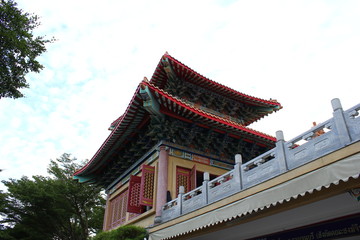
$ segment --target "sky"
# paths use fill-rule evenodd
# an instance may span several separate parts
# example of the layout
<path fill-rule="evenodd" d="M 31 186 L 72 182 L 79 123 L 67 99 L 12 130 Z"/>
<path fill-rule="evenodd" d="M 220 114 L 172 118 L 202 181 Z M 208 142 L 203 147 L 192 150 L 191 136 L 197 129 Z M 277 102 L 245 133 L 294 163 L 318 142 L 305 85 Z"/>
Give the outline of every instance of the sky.
<path fill-rule="evenodd" d="M 293 138 L 312 127 L 312 121 L 323 122 L 332 117 L 331 99 L 339 97 L 345 110 L 359 103 L 360 71 L 360 1 L 336 0 L 306 0 L 300 1 L 260 0 L 184 0 L 180 1 L 158 0 L 104 0 L 100 1 L 84 0 L 18 0 L 19 7 L 25 11 L 34 13 L 41 17 L 41 26 L 35 30 L 35 35 L 54 37 L 58 40 L 47 46 L 47 52 L 37 59 L 46 67 L 39 73 L 31 73 L 26 76 L 31 88 L 22 91 L 27 97 L 20 99 L 0 99 L 0 170 L 0 181 L 24 176 L 45 175 L 50 159 L 56 159 L 66 152 L 80 160 L 91 159 L 110 133 L 107 129 L 111 122 L 123 114 L 137 87 L 144 77 L 150 79 L 161 57 L 166 51 L 181 62 L 210 79 L 246 94 L 264 99 L 277 99 L 284 108 L 264 118 L 248 127 L 275 136 L 276 130 L 283 130 L 286 141 Z"/>

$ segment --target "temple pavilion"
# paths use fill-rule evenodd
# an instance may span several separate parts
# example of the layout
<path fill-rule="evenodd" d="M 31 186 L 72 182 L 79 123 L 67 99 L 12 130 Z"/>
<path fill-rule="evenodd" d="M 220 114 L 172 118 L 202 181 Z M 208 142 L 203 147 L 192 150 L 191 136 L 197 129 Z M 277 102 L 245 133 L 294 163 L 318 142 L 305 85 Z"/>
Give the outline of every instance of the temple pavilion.
<path fill-rule="evenodd" d="M 240 239 L 263 240 L 312 240 L 339 239 L 354 240 L 360 238 L 360 103 L 347 110 L 343 110 L 339 99 L 335 98 L 331 101 L 333 112 L 331 118 L 318 124 L 314 123 L 312 128 L 285 142 L 282 130 L 276 131 L 276 137 L 251 129 L 249 125 L 282 108 L 281 104 L 274 100 L 265 100 L 242 93 L 204 77 L 166 53 L 161 58 L 150 80 L 145 78 L 138 86 L 125 112 L 109 125 L 110 134 L 89 162 L 74 174 L 74 178 L 81 182 L 102 186 L 108 194 L 103 227 L 105 231 L 129 224 L 145 227 L 148 231 L 150 240 L 186 239 L 199 240 L 219 239 L 226 240 Z"/>
<path fill-rule="evenodd" d="M 107 192 L 107 202 L 104 223 L 104 230 L 110 230 L 122 225 L 134 224 L 146 227 L 161 222 L 161 210 L 163 205 L 177 197 L 181 188 L 184 193 L 188 192 L 202 184 L 204 180 L 204 172 L 208 173 L 209 179 L 213 179 L 234 168 L 234 155 L 241 153 L 244 163 L 275 147 L 276 138 L 248 127 L 252 123 L 282 108 L 281 104 L 275 100 L 266 100 L 242 93 L 207 78 L 193 70 L 170 55 L 166 52 L 161 58 L 150 80 L 146 78 L 139 84 L 124 113 L 109 126 L 110 134 L 89 162 L 75 173 L 74 177 L 80 181 L 102 186 Z"/>

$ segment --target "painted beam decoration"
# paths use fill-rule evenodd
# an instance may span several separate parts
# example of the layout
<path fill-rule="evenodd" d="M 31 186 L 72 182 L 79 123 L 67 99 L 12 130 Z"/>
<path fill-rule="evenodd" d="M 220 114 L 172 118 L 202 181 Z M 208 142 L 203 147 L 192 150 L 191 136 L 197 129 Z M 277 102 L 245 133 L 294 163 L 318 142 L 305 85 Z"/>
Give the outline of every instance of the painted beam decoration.
<path fill-rule="evenodd" d="M 233 165 L 228 163 L 210 158 L 192 153 L 187 151 L 173 148 L 170 148 L 169 153 L 169 155 L 185 159 L 203 164 L 218 167 L 229 170 L 233 169 Z"/>

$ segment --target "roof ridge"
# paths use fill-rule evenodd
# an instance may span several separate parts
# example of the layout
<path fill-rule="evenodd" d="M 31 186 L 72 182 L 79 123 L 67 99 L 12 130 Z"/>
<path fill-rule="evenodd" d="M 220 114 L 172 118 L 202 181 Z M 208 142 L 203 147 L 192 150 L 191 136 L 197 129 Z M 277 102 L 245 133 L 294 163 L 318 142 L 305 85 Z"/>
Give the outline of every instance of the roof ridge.
<path fill-rule="evenodd" d="M 271 99 L 271 98 L 268 100 L 240 92 L 236 90 L 218 82 L 206 77 L 193 69 L 182 62 L 178 60 L 166 52 L 162 57 L 162 59 L 165 59 L 167 57 L 171 59 L 189 70 L 193 72 L 208 82 L 215 85 L 220 86 L 220 87 L 236 94 L 256 101 L 273 105 L 276 105 L 282 108 L 281 104 L 275 99 Z M 151 82 L 153 78 L 152 77 L 150 82 Z"/>

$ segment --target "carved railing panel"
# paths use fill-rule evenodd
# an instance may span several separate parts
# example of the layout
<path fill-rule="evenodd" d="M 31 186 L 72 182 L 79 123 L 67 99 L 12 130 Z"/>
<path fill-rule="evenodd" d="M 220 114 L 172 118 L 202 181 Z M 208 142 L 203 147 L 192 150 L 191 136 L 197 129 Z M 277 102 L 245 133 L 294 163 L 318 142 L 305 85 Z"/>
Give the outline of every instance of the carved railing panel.
<path fill-rule="evenodd" d="M 359 135 L 360 129 L 360 104 L 357 105 L 344 112 L 345 119 L 346 123 L 347 124 L 351 139 L 353 142 L 356 141 L 360 140 L 360 133 Z"/>
<path fill-rule="evenodd" d="M 234 174 L 235 169 L 230 171 L 225 174 L 218 177 L 214 179 L 208 183 L 208 199 L 209 203 L 212 203 L 231 195 L 236 193 L 240 191 L 241 188 L 240 181 L 239 177 L 236 177 L 236 174 Z"/>
<path fill-rule="evenodd" d="M 284 167 L 284 163 L 282 158 L 278 157 L 276 153 L 276 148 L 269 151 L 246 163 L 241 166 L 241 172 L 243 187 L 248 188 L 255 185 L 265 181 L 278 175 L 286 171 Z"/>
<path fill-rule="evenodd" d="M 183 194 L 182 199 L 182 214 L 187 214 L 185 213 L 191 212 L 204 206 L 207 204 L 206 199 L 206 195 L 205 197 L 206 192 L 204 192 L 203 187 L 204 186 L 201 186 L 185 194 Z"/>
<path fill-rule="evenodd" d="M 339 148 L 344 146 L 339 139 L 339 132 L 336 125 L 332 119 L 320 124 L 319 124 L 301 135 L 287 142 L 285 150 L 286 151 L 287 161 L 289 169 L 293 169 L 314 160 Z M 322 134 L 318 136 L 316 134 L 322 131 Z"/>
<path fill-rule="evenodd" d="M 179 202 L 179 198 L 177 198 L 167 203 L 163 206 L 162 211 L 161 220 L 164 222 L 172 219 L 177 217 L 181 215 L 181 207 Z"/>

